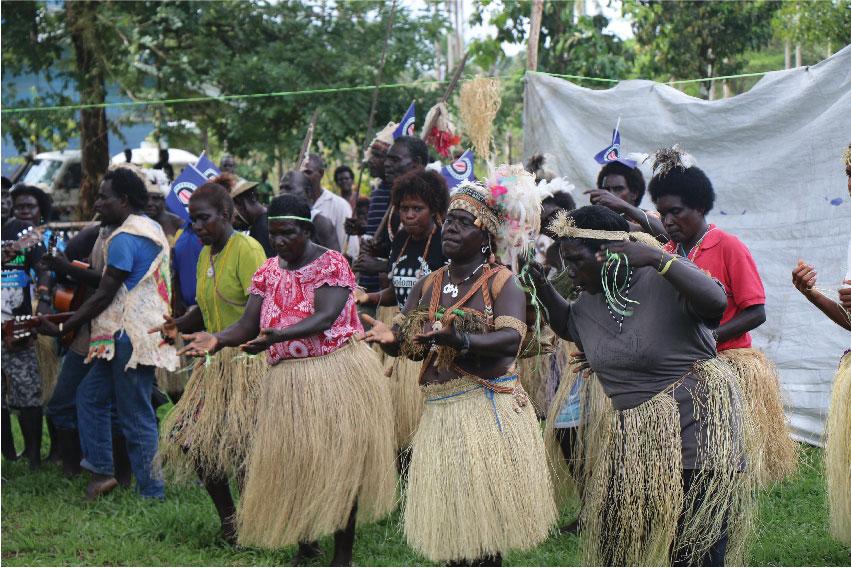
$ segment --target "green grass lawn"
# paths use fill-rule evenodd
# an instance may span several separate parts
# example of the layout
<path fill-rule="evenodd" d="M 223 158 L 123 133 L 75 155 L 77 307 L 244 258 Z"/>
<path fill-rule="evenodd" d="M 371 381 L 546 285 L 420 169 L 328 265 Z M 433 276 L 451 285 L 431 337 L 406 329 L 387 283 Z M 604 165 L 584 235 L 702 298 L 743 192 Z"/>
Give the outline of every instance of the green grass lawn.
<path fill-rule="evenodd" d="M 118 489 L 92 505 L 82 500 L 86 478 L 63 479 L 57 466 L 49 465 L 32 475 L 23 461 L 2 462 L 2 565 L 27 565 L 286 565 L 294 554 L 294 548 L 275 551 L 233 548 L 220 539 L 218 521 L 212 505 L 203 488 L 196 485 L 186 487 L 168 486 L 165 502 L 144 502 L 128 490 Z M 851 560 L 848 550 L 830 538 L 827 532 L 827 516 L 819 449 L 807 448 L 803 453 L 803 463 L 798 476 L 762 496 L 757 538 L 752 549 L 750 563 L 756 565 L 847 565 Z M 358 527 L 354 562 L 358 565 L 420 565 L 428 563 L 405 546 L 398 513 L 380 523 Z M 504 561 L 509 565 L 579 565 L 578 542 L 574 536 L 554 536 L 533 551 L 509 555 Z M 332 538 L 322 541 L 328 563 L 333 547 Z"/>

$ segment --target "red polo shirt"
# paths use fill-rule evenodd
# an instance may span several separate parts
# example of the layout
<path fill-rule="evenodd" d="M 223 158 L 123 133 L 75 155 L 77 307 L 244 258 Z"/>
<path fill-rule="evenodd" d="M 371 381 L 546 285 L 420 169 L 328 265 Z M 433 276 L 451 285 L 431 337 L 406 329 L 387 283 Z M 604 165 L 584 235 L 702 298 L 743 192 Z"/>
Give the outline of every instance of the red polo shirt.
<path fill-rule="evenodd" d="M 743 310 L 755 305 L 764 305 L 766 299 L 763 285 L 753 258 L 745 244 L 735 236 L 718 229 L 715 225 L 711 225 L 709 230 L 700 244 L 689 254 L 689 258 L 699 267 L 707 271 L 722 283 L 726 291 L 728 304 L 720 323 L 723 325 Z M 731 349 L 752 347 L 750 333 L 745 334 L 718 344 L 718 352 Z M 671 241 L 664 246 L 667 252 L 676 254 L 678 245 Z"/>

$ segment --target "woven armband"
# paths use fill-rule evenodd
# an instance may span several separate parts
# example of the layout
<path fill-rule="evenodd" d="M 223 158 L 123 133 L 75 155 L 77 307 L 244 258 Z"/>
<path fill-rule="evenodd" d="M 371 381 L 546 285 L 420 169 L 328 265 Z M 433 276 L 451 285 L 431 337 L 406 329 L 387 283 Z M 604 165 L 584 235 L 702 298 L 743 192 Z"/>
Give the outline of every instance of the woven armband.
<path fill-rule="evenodd" d="M 522 342 L 527 332 L 528 327 L 527 327 L 526 323 L 512 316 L 497 316 L 494 322 L 494 328 L 497 330 L 508 328 L 516 330 L 520 334 L 521 342 Z"/>

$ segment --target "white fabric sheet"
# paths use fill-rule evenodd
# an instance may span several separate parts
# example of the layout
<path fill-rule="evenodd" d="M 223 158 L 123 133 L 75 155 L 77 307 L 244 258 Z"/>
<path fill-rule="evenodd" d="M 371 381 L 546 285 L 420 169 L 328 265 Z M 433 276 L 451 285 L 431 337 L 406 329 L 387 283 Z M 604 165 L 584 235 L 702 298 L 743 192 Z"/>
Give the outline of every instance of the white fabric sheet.
<path fill-rule="evenodd" d="M 591 90 L 551 76 L 533 73 L 527 75 L 524 117 L 524 155 L 540 152 L 552 155 L 546 166 L 576 184 L 574 195 L 581 206 L 589 202 L 581 190 L 593 188 L 600 167 L 592 158 L 610 142 L 612 129 L 621 116 L 622 155 L 651 152 L 660 147 L 680 142 L 712 180 L 716 193 L 716 204 L 708 220 L 743 239 L 754 255 L 767 292 L 767 322 L 753 333 L 755 347 L 763 349 L 779 368 L 793 433 L 800 440 L 820 445 L 829 400 L 832 378 L 843 351 L 851 346 L 851 334 L 832 323 L 791 286 L 791 272 L 799 257 L 817 266 L 818 286 L 837 290 L 846 271 L 846 248 L 851 237 L 851 204 L 840 154 L 851 141 L 851 45 L 830 58 L 812 67 L 769 73 L 749 91 L 732 98 L 710 101 L 693 98 L 667 85 L 643 80 L 625 81 L 608 90 Z M 649 181 L 649 162 L 641 167 Z M 648 195 L 642 204 L 653 209 Z"/>

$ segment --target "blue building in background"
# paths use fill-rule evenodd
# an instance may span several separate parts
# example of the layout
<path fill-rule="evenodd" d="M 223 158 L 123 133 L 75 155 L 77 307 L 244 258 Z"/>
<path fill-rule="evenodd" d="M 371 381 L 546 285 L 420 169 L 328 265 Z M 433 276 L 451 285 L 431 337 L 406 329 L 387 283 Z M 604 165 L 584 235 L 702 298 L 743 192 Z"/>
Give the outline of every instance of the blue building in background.
<path fill-rule="evenodd" d="M 155 125 L 146 118 L 146 107 L 120 107 L 106 109 L 107 120 L 112 124 L 120 121 L 119 130 L 121 137 L 110 131 L 108 135 L 110 157 L 120 152 L 126 147 L 139 148 L 143 140 L 153 131 Z M 52 92 L 61 92 L 77 102 L 78 96 L 75 83 L 71 80 L 64 90 L 62 81 L 49 82 L 42 76 L 33 74 L 3 77 L 1 88 L 6 94 L 12 86 L 21 100 L 31 92 L 34 87 L 37 91 Z M 11 176 L 20 165 L 11 160 L 21 155 L 5 131 L 2 138 L 2 175 Z M 122 102 L 131 100 L 119 92 L 117 86 L 107 84 L 106 102 Z M 65 149 L 74 150 L 80 149 L 79 137 L 69 139 Z M 79 111 L 73 111 L 74 120 L 79 121 Z M 59 148 L 44 147 L 42 151 L 54 150 Z M 4 105 L 8 101 L 4 96 Z"/>

